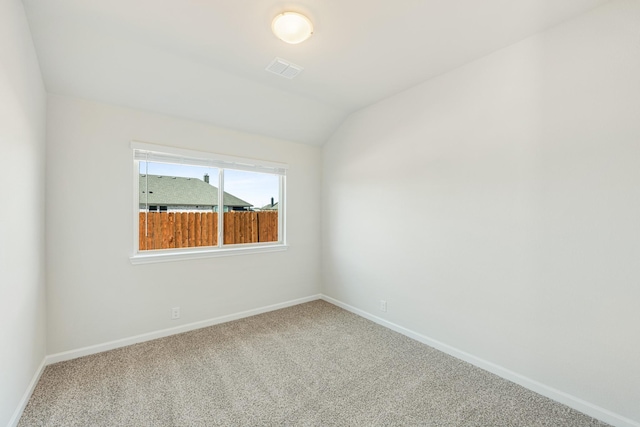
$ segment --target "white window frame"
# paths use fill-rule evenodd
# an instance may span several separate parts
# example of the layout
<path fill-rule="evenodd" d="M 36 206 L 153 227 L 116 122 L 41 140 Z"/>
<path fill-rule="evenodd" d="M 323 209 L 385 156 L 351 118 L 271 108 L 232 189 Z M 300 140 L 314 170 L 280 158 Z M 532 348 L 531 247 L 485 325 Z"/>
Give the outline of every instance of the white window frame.
<path fill-rule="evenodd" d="M 288 168 L 288 164 L 225 155 L 214 153 L 191 150 L 136 141 L 131 141 L 133 158 L 133 252 L 130 258 L 131 264 L 140 264 L 224 256 L 260 253 L 287 250 L 286 232 L 286 172 Z M 139 251 L 139 162 L 143 160 L 218 168 L 218 207 L 223 199 L 224 186 L 223 179 L 223 169 L 231 169 L 275 174 L 279 176 L 279 187 L 278 242 L 233 244 L 224 245 L 224 212 L 218 212 L 218 227 L 217 246 L 149 250 Z"/>

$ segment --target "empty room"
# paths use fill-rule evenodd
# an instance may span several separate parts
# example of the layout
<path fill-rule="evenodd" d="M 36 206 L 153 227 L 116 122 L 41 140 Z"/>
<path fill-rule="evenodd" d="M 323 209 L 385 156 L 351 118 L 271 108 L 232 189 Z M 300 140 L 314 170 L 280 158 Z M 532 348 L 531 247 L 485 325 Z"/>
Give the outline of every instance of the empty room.
<path fill-rule="evenodd" d="M 597 426 L 640 427 L 640 0 L 402 0 L 387 2 L 164 0 L 3 0 L 0 4 L 0 363 L 0 426 Z"/>

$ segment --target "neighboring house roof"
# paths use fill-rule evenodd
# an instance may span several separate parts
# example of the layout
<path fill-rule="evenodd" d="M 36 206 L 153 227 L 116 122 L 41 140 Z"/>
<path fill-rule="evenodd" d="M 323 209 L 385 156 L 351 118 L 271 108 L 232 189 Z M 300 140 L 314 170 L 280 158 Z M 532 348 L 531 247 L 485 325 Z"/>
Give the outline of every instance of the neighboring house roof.
<path fill-rule="evenodd" d="M 278 210 L 278 202 L 277 202 L 272 205 L 273 204 L 268 204 L 262 207 L 261 210 Z"/>
<path fill-rule="evenodd" d="M 217 197 L 218 189 L 198 178 L 190 178 L 139 174 L 139 200 L 141 204 L 176 206 L 217 206 Z M 249 203 L 231 194 L 224 192 L 223 201 L 223 206 L 240 207 L 249 207 L 254 206 Z M 149 190 L 147 193 L 147 184 Z"/>

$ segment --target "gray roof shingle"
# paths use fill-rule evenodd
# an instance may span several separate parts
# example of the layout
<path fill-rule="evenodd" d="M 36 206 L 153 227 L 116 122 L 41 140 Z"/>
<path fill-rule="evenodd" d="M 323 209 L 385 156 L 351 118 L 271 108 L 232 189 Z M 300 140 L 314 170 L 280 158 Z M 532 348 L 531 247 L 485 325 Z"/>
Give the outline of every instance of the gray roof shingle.
<path fill-rule="evenodd" d="M 190 178 L 139 174 L 139 200 L 141 204 L 176 206 L 217 206 L 217 198 L 218 188 L 207 183 L 197 178 Z M 249 207 L 254 206 L 249 203 L 231 194 L 224 192 L 224 206 L 241 207 Z M 149 190 L 147 194 L 147 184 Z"/>

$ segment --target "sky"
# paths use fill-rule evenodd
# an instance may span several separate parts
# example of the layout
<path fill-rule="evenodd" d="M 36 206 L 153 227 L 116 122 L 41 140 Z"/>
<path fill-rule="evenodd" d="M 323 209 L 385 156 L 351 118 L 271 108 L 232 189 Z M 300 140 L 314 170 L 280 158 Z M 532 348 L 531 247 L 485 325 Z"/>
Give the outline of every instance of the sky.
<path fill-rule="evenodd" d="M 241 171 L 230 169 L 225 169 L 224 184 L 224 191 L 233 195 L 259 208 L 271 203 L 271 198 L 274 197 L 274 202 L 278 202 L 279 196 L 279 177 L 276 175 L 261 173 Z M 194 166 L 189 166 L 165 163 L 148 162 L 148 170 L 146 161 L 140 161 L 140 174 L 144 174 L 196 178 L 202 180 L 205 174 L 209 175 L 211 184 L 218 187 L 218 169 Z"/>

